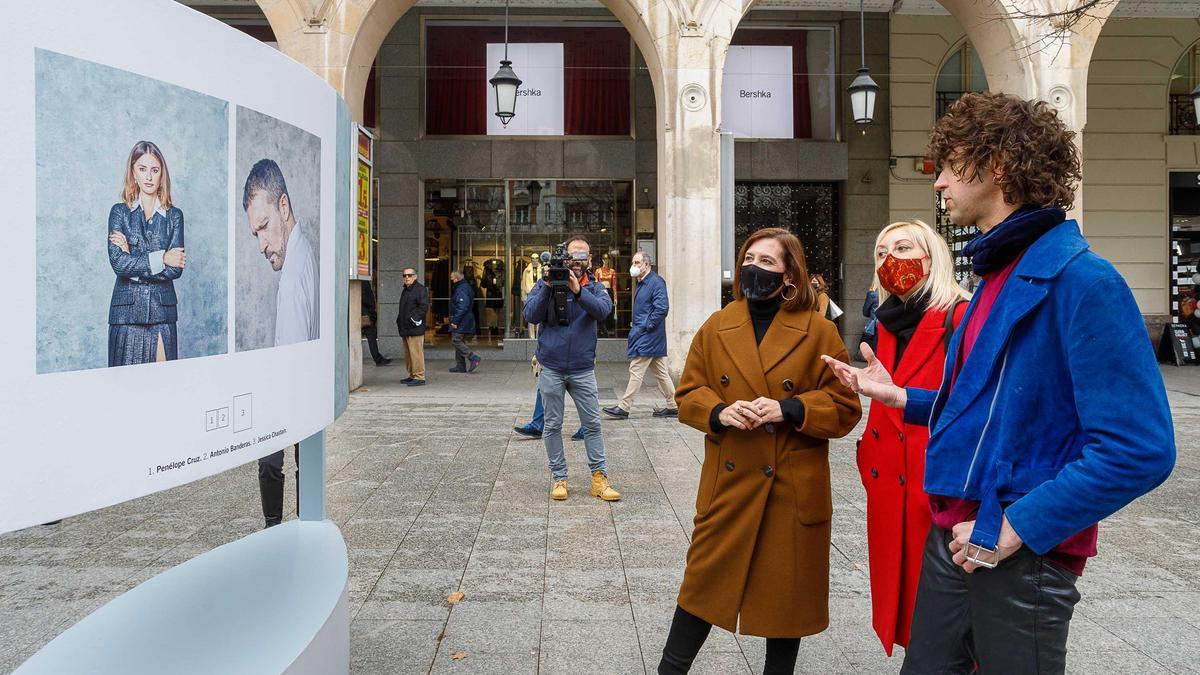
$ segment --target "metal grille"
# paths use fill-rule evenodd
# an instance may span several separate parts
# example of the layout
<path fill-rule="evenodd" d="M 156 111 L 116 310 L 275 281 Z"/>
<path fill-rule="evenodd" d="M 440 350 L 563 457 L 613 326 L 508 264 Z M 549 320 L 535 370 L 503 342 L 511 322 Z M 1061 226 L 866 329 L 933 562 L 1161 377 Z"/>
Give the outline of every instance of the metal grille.
<path fill-rule="evenodd" d="M 1193 100 L 1190 94 L 1172 94 L 1170 98 L 1170 110 L 1169 131 L 1170 135 L 1193 135 L 1200 134 L 1200 124 L 1197 120 L 1197 115 Z"/>
<path fill-rule="evenodd" d="M 935 120 L 944 116 L 949 106 L 962 97 L 965 92 L 959 91 L 937 91 L 935 105 L 936 111 Z"/>
<path fill-rule="evenodd" d="M 962 249 L 977 235 L 977 229 L 973 226 L 961 227 L 951 222 L 945 209 L 942 197 L 939 192 L 935 198 L 935 229 L 948 243 L 953 259 L 956 279 L 962 288 L 973 291 L 977 283 L 977 278 L 973 275 L 971 262 L 970 258 L 962 254 Z"/>
<path fill-rule="evenodd" d="M 808 269 L 811 274 L 821 274 L 829 285 L 829 296 L 840 304 L 840 228 L 838 222 L 838 196 L 836 183 L 775 183 L 739 182 L 735 187 L 735 245 L 739 250 L 750 234 L 762 228 L 773 227 L 783 228 L 797 235 L 803 245 Z"/>

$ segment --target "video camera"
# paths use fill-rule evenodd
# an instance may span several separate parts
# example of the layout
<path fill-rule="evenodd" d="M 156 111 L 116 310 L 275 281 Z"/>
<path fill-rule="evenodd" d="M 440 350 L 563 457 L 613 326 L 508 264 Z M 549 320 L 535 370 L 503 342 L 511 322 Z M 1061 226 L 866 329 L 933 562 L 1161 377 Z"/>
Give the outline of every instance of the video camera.
<path fill-rule="evenodd" d="M 540 258 L 544 271 L 546 281 L 552 293 L 552 301 L 550 312 L 549 323 L 564 326 L 569 325 L 569 316 L 567 308 L 567 299 L 570 292 L 569 278 L 573 273 L 569 265 L 573 257 L 567 252 L 565 242 L 554 245 L 553 251 L 542 252 Z M 580 254 L 582 259 L 586 259 L 586 254 Z"/>

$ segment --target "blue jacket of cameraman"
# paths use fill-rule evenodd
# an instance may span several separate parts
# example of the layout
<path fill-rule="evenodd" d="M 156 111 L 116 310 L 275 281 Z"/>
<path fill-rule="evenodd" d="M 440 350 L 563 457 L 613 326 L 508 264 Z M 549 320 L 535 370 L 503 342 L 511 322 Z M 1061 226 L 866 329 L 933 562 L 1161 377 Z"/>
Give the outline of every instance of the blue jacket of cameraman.
<path fill-rule="evenodd" d="M 593 370 L 595 366 L 595 354 L 597 342 L 597 322 L 603 320 L 612 312 L 613 303 L 606 290 L 601 284 L 593 282 L 585 275 L 581 280 L 581 290 L 578 296 L 567 291 L 567 308 L 568 324 L 563 326 L 549 320 L 553 304 L 553 293 L 545 280 L 539 280 L 527 297 L 523 310 L 523 316 L 528 323 L 540 326 L 538 339 L 537 358 L 542 366 L 555 371 L 571 373 Z"/>

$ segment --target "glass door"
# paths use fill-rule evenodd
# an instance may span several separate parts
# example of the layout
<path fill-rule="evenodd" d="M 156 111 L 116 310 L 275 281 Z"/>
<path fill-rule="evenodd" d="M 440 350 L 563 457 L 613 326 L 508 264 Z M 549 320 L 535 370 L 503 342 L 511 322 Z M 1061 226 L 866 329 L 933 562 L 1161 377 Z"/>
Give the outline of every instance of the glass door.
<path fill-rule="evenodd" d="M 506 214 L 505 191 L 502 183 L 476 183 L 464 181 L 427 181 L 425 188 L 425 277 L 431 296 L 433 343 L 438 346 L 449 342 L 449 308 L 452 284 L 449 277 L 451 270 L 460 270 L 474 292 L 475 300 L 472 310 L 477 329 L 473 342 L 481 346 L 493 346 L 503 340 L 508 298 L 509 268 L 506 256 Z"/>

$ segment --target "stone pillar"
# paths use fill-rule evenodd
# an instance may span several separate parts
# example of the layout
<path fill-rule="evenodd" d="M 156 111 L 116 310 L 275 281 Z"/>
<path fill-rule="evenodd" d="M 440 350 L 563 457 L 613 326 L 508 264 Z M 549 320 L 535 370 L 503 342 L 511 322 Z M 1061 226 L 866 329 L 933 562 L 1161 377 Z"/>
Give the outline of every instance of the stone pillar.
<path fill-rule="evenodd" d="M 361 121 L 364 92 L 371 65 L 386 35 L 397 18 L 410 8 L 415 0 L 336 0 L 329 2 L 318 0 L 256 0 L 271 25 L 282 52 L 308 68 L 321 77 L 346 99 L 353 120 Z M 362 385 L 361 283 L 350 283 L 349 290 L 348 338 L 349 342 L 349 389 L 354 390 Z"/>
<path fill-rule="evenodd" d="M 655 89 L 657 120 L 659 269 L 667 280 L 672 306 L 667 322 L 670 369 L 679 374 L 695 331 L 720 306 L 719 254 L 720 248 L 719 158 L 720 88 L 725 55 L 736 26 L 754 0 L 600 0 L 630 32 L 644 58 Z M 414 0 L 257 0 L 272 26 L 283 52 L 320 75 L 346 98 L 353 118 L 361 119 L 362 96 L 371 63 L 395 21 L 414 4 Z M 351 293 L 350 341 L 352 353 L 361 353 L 361 331 L 354 288 Z M 361 360 L 352 359 L 350 389 L 361 385 Z"/>
<path fill-rule="evenodd" d="M 695 3 L 657 3 L 639 16 L 652 38 L 652 48 L 639 41 L 655 84 L 657 119 L 658 189 L 658 266 L 667 283 L 672 308 L 667 318 L 668 364 L 676 377 L 682 370 L 693 336 L 706 319 L 720 308 L 720 99 L 722 72 L 731 37 L 746 7 L 731 7 L 731 3 L 703 0 Z"/>
<path fill-rule="evenodd" d="M 1088 68 L 1096 42 L 1105 23 L 1117 3 L 1101 3 L 1087 11 L 1087 17 L 1074 23 L 1064 18 L 1046 19 L 1030 17 L 1029 14 L 1063 14 L 1081 5 L 1081 0 L 1011 0 L 1007 2 L 981 3 L 976 0 L 939 0 L 955 17 L 966 30 L 982 61 L 991 90 L 1045 100 L 1054 107 L 1067 126 L 1077 133 L 1075 141 L 1082 159 L 1082 135 L 1087 119 L 1087 88 Z M 1067 216 L 1081 221 L 1083 206 L 1082 183 L 1077 190 L 1074 206 Z"/>

